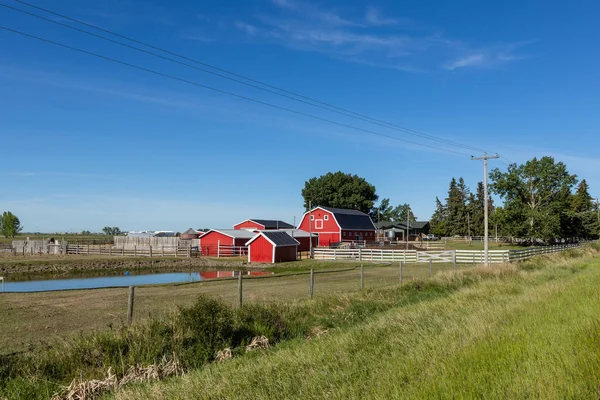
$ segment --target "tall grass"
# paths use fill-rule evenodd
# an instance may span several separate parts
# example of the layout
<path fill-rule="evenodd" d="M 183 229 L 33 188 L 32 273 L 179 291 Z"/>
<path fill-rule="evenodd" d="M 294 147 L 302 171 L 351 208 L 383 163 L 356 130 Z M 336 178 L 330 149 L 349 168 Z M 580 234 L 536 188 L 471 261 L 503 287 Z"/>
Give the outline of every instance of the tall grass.
<path fill-rule="evenodd" d="M 268 357 L 253 358 L 241 357 L 236 360 L 194 371 L 185 377 L 159 383 L 130 388 L 116 394 L 117 399 L 167 398 L 190 399 L 260 399 L 330 398 L 334 399 L 447 398 L 491 398 L 600 399 L 600 311 L 600 262 L 596 259 L 577 259 L 568 255 L 555 258 L 543 268 L 511 269 L 495 273 L 490 269 L 469 273 L 460 278 L 448 275 L 435 279 L 438 283 L 462 281 L 473 283 L 451 295 L 388 310 L 360 323 L 337 329 L 317 339 L 306 341 L 295 341 L 270 352 Z"/>
<path fill-rule="evenodd" d="M 373 335 L 366 333 L 364 326 L 378 325 L 385 321 L 396 321 L 395 310 L 424 310 L 425 305 L 448 301 L 441 306 L 456 311 L 463 317 L 463 310 L 457 308 L 452 295 L 458 291 L 478 301 L 488 295 L 515 296 L 523 291 L 523 285 L 547 281 L 548 275 L 557 278 L 573 275 L 571 269 L 578 264 L 569 255 L 525 263 L 519 267 L 508 265 L 468 270 L 455 273 L 440 274 L 433 279 L 410 282 L 404 285 L 377 290 L 366 290 L 359 293 L 322 297 L 316 300 L 268 305 L 251 305 L 238 309 L 233 309 L 214 299 L 202 296 L 190 307 L 181 308 L 166 318 L 152 320 L 130 327 L 118 327 L 77 338 L 39 351 L 0 357 L 0 397 L 37 399 L 46 398 L 74 379 L 98 379 L 104 377 L 109 369 L 118 376 L 123 376 L 131 365 L 158 363 L 164 357 L 178 360 L 187 371 L 196 370 L 213 362 L 219 350 L 231 347 L 235 356 L 243 355 L 247 344 L 256 336 L 266 336 L 271 343 L 289 342 L 291 347 L 302 342 L 306 338 L 331 329 L 335 332 L 355 332 L 363 350 L 373 346 L 374 352 L 381 351 L 377 345 L 385 343 L 391 332 L 387 329 L 373 331 Z M 445 326 L 430 309 L 412 322 L 423 319 L 431 322 L 421 334 L 433 336 Z M 327 354 L 303 361 L 318 369 L 318 360 L 333 354 Z M 343 345 L 342 349 L 354 351 L 351 342 Z M 230 364 L 243 365 L 245 357 L 236 357 L 241 361 Z M 586 250 L 590 255 L 598 250 Z M 274 373 L 268 365 L 264 367 Z M 449 315 L 446 320 L 453 321 Z"/>

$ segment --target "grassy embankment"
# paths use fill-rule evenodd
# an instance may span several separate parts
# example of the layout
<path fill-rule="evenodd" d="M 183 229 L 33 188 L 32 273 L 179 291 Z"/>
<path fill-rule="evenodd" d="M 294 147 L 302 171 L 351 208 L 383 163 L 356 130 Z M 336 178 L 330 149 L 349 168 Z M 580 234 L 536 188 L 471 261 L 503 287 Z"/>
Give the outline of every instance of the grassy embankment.
<path fill-rule="evenodd" d="M 238 312 L 206 299 L 165 319 L 140 324 L 131 330 L 119 329 L 67 341 L 48 350 L 9 357 L 2 361 L 3 390 L 8 397 L 43 398 L 74 377 L 90 378 L 103 376 L 109 366 L 117 375 L 123 374 L 129 364 L 157 362 L 162 356 L 175 357 L 192 372 L 185 377 L 154 385 L 135 387 L 118 394 L 120 398 L 302 398 L 486 397 L 598 397 L 598 380 L 600 376 L 598 318 L 600 307 L 596 288 L 600 280 L 599 260 L 570 258 L 581 252 L 573 251 L 552 259 L 539 258 L 518 268 L 511 266 L 471 269 L 455 274 L 443 274 L 430 280 L 348 294 L 322 296 L 318 300 L 245 307 Z M 281 344 L 264 354 L 244 354 L 244 344 L 260 333 Z M 216 351 L 229 346 L 239 358 L 193 371 L 215 357 Z M 306 341 L 305 335 L 329 328 L 329 334 Z"/>
<path fill-rule="evenodd" d="M 423 292 L 439 293 L 425 301 L 409 302 L 373 310 L 368 317 L 340 325 L 322 337 L 310 340 L 296 339 L 259 354 L 251 354 L 197 370 L 181 378 L 129 388 L 117 393 L 117 399 L 173 398 L 182 399 L 256 399 L 335 398 L 339 399 L 440 398 L 558 398 L 596 399 L 600 397 L 600 261 L 598 257 L 568 258 L 580 252 L 568 252 L 563 255 L 533 260 L 519 266 L 468 271 L 458 276 L 442 275 L 430 282 Z M 342 313 L 352 319 L 357 311 L 358 300 L 376 296 L 384 304 L 392 290 L 370 292 L 347 300 Z M 324 299 L 333 310 L 335 299 Z"/>

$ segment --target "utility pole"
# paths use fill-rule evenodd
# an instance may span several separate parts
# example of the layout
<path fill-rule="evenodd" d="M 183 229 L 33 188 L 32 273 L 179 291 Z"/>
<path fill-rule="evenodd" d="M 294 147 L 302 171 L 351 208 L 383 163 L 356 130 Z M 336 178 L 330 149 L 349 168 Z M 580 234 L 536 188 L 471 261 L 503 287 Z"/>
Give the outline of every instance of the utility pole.
<path fill-rule="evenodd" d="M 309 258 L 312 258 L 312 245 L 313 241 L 312 234 L 312 203 L 309 199 Z"/>
<path fill-rule="evenodd" d="M 408 250 L 408 245 L 410 230 L 410 206 L 411 205 L 407 204 L 407 221 L 406 240 L 406 250 Z"/>
<path fill-rule="evenodd" d="M 472 160 L 484 160 L 484 265 L 489 266 L 489 258 L 488 227 L 488 175 L 487 168 L 489 159 L 497 159 L 501 157 L 498 155 L 492 156 L 488 156 L 488 154 L 484 152 L 484 157 L 478 158 L 471 156 Z"/>
<path fill-rule="evenodd" d="M 598 198 L 596 198 L 597 206 L 597 217 L 599 223 L 600 221 L 600 203 Z"/>

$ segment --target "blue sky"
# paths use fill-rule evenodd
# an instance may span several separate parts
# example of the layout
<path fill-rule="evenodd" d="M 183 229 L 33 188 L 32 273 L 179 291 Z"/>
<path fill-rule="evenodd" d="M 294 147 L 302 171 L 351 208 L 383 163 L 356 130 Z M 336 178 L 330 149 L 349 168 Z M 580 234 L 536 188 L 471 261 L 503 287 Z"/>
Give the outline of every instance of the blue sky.
<path fill-rule="evenodd" d="M 0 210 L 9 210 L 18 215 L 27 231 L 98 231 L 107 224 L 129 230 L 228 227 L 246 218 L 277 218 L 292 222 L 303 214 L 301 189 L 308 178 L 336 170 L 359 174 L 375 185 L 380 197 L 389 197 L 393 204 L 409 202 L 420 219 L 427 219 L 433 211 L 435 196 L 445 197 L 450 178 L 463 176 L 472 189 L 482 177 L 482 165 L 466 156 L 435 150 L 296 115 L 106 61 L 0 30 L 0 188 Z M 600 11 L 598 2 L 505 1 L 501 2 L 459 1 L 338 1 L 258 0 L 250 2 L 102 0 L 92 2 L 35 0 L 35 4 L 225 69 L 385 121 L 500 154 L 519 163 L 536 156 L 551 155 L 566 163 L 570 171 L 589 181 L 592 196 L 600 196 L 599 117 L 599 58 L 594 50 L 600 29 L 595 17 Z M 318 109 L 124 48 L 0 7 L 0 25 L 32 34 L 213 87 L 399 138 L 435 146 L 441 144 Z M 43 15 L 11 0 L 3 3 Z M 445 147 L 478 156 L 474 151 Z M 491 166 L 506 167 L 495 160 Z"/>

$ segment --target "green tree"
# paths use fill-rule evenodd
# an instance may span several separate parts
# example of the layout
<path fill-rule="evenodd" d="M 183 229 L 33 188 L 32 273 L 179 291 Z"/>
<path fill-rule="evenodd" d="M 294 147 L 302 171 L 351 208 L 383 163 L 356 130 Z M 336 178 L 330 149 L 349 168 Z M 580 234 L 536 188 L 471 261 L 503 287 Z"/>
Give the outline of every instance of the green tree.
<path fill-rule="evenodd" d="M 13 238 L 22 231 L 22 227 L 19 218 L 15 215 L 9 211 L 5 211 L 0 218 L 0 232 L 3 236 Z"/>
<path fill-rule="evenodd" d="M 401 222 L 405 222 L 407 221 L 407 217 L 410 211 L 410 218 L 409 218 L 411 222 L 416 222 L 417 218 L 414 214 L 410 208 L 409 204 L 405 203 L 406 204 L 401 204 L 395 207 L 393 212 L 394 216 L 394 221 Z"/>
<path fill-rule="evenodd" d="M 471 195 L 469 190 L 466 185 L 463 178 L 461 177 L 458 182 L 453 177 L 450 183 L 448 192 L 448 196 L 446 200 L 447 214 L 447 230 L 449 235 L 455 235 L 466 236 L 468 233 L 468 226 L 469 218 L 468 216 L 467 201 Z"/>
<path fill-rule="evenodd" d="M 576 192 L 572 198 L 571 204 L 573 211 L 580 213 L 581 212 L 586 212 L 594 210 L 595 208 L 593 201 L 593 199 L 589 193 L 589 188 L 587 183 L 584 178 L 579 184 L 577 188 Z"/>
<path fill-rule="evenodd" d="M 380 204 L 372 209 L 369 213 L 373 221 L 378 222 L 388 222 L 394 220 L 394 207 L 390 205 L 390 198 L 385 198 L 381 200 Z"/>
<path fill-rule="evenodd" d="M 448 235 L 446 225 L 448 216 L 447 215 L 447 207 L 441 202 L 436 195 L 436 209 L 430 220 L 431 232 L 435 235 L 439 237 L 443 237 Z"/>
<path fill-rule="evenodd" d="M 505 173 L 495 168 L 490 175 L 492 183 L 491 187 L 492 191 L 502 197 L 504 204 L 503 210 L 504 226 L 506 233 L 519 237 L 526 237 L 551 241 L 556 238 L 567 237 L 570 230 L 570 221 L 566 217 L 571 208 L 571 189 L 577 182 L 577 177 L 569 173 L 564 163 L 555 161 L 553 157 L 543 157 L 539 159 L 534 158 L 521 165 L 511 164 Z"/>
<path fill-rule="evenodd" d="M 102 229 L 102 230 L 104 234 L 114 236 L 121 235 L 123 232 L 117 227 L 111 227 L 107 226 Z"/>
<path fill-rule="evenodd" d="M 333 173 L 328 173 L 319 177 L 315 177 L 306 181 L 302 193 L 305 209 L 309 210 L 309 202 L 311 202 L 313 207 L 318 206 L 354 209 L 367 213 L 371 212 L 378 197 L 376 193 L 375 186 L 369 183 L 363 178 L 357 175 L 347 174 L 340 171 Z"/>

